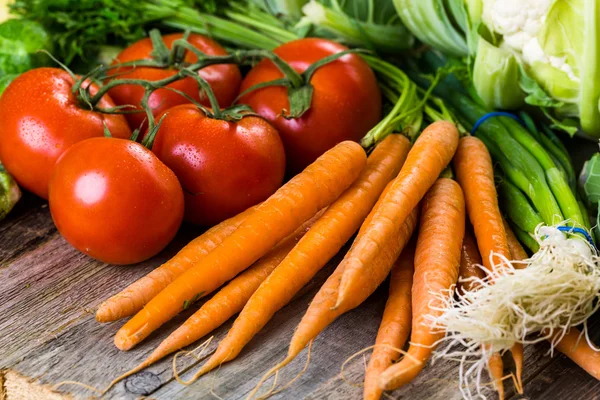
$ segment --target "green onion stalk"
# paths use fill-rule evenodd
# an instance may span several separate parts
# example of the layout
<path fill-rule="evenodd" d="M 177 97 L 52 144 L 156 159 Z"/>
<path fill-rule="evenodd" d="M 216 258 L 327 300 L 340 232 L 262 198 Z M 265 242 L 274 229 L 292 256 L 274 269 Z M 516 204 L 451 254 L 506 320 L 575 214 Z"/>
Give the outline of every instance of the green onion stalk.
<path fill-rule="evenodd" d="M 430 316 L 431 326 L 447 333 L 435 357 L 458 359 L 461 363 L 461 389 L 465 397 L 481 396 L 483 392 L 482 373 L 493 353 L 509 351 L 515 344 L 529 344 L 548 339 L 554 347 L 572 327 L 582 324 L 587 333 L 586 321 L 598 309 L 600 302 L 600 268 L 598 254 L 589 230 L 589 216 L 574 187 L 574 170 L 567 152 L 550 130 L 540 128 L 524 113 L 518 119 L 500 115 L 492 116 L 479 125 L 473 134 L 484 142 L 494 161 L 500 206 L 518 238 L 533 254 L 529 259 L 516 261 L 505 259 L 487 273 L 487 277 L 477 281 L 478 291 L 457 293 L 453 296 L 441 295 L 439 314 Z M 408 72 L 410 76 L 442 98 L 453 115 L 467 130 L 471 130 L 489 111 L 452 73 L 452 67 L 444 65 L 427 53 L 422 59 L 426 63 L 417 70 L 414 63 L 408 65 Z M 422 74 L 423 68 L 438 74 L 429 77 Z"/>

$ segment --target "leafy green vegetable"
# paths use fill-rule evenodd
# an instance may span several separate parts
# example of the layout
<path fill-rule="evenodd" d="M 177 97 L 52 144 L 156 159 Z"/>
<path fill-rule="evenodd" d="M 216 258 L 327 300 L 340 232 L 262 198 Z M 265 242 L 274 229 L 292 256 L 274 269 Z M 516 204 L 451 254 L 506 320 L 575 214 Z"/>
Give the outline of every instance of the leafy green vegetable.
<path fill-rule="evenodd" d="M 479 96 L 488 108 L 510 109 L 517 108 L 523 104 L 525 96 L 519 85 L 520 76 L 519 69 L 519 63 L 514 54 L 507 50 L 495 46 L 479 35 L 476 56 L 473 69 L 473 84 Z"/>
<path fill-rule="evenodd" d="M 465 56 L 469 54 L 469 48 L 465 36 L 467 26 L 457 27 L 456 22 L 466 23 L 464 17 L 466 13 L 456 11 L 460 9 L 459 4 L 452 0 L 451 3 L 456 3 L 449 7 L 446 1 L 440 0 L 394 0 L 395 7 L 404 25 L 422 42 L 442 51 L 448 55 L 460 57 Z"/>
<path fill-rule="evenodd" d="M 597 215 L 596 222 L 596 227 L 593 229 L 596 241 L 600 243 L 600 209 L 599 205 L 600 199 L 600 153 L 595 153 L 589 160 L 584 163 L 579 179 L 580 188 L 587 205 L 592 211 L 596 210 Z"/>
<path fill-rule="evenodd" d="M 124 45 L 144 37 L 147 29 L 152 25 L 160 23 L 176 16 L 179 11 L 188 12 L 188 9 L 197 14 L 203 12 L 214 14 L 228 3 L 224 0 L 156 0 L 144 1 L 122 0 L 16 0 L 11 6 L 13 12 L 26 18 L 39 22 L 51 33 L 52 39 L 56 44 L 56 57 L 69 64 L 76 59 L 94 59 L 101 45 Z"/>
<path fill-rule="evenodd" d="M 12 176 L 7 173 L 1 163 L 0 165 L 0 221 L 4 219 L 6 216 L 12 209 L 21 197 L 21 192 L 18 186 L 12 177 Z"/>
<path fill-rule="evenodd" d="M 580 185 L 587 200 L 590 205 L 597 205 L 600 200 L 600 153 L 595 153 L 589 160 L 585 162 L 580 175 L 579 180 Z"/>
<path fill-rule="evenodd" d="M 331 35 L 337 39 L 350 45 L 362 47 L 385 53 L 395 53 L 410 48 L 413 43 L 413 37 L 400 20 L 395 10 L 393 0 L 325 0 L 317 1 L 313 0 L 303 7 L 304 17 L 299 24 L 313 24 L 319 36 Z"/>
<path fill-rule="evenodd" d="M 47 55 L 43 53 L 38 53 L 39 50 L 52 51 L 52 43 L 49 35 L 41 25 L 33 21 L 20 19 L 10 19 L 0 24 L 0 76 L 7 74 L 17 74 L 48 63 L 49 59 Z"/>

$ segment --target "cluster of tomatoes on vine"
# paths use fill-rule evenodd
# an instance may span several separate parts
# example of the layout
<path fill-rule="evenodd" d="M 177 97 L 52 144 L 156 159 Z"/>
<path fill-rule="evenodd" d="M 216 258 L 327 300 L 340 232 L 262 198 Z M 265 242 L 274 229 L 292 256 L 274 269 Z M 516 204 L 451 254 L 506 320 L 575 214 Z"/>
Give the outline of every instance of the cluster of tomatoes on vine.
<path fill-rule="evenodd" d="M 138 41 L 122 51 L 112 65 L 98 68 L 83 76 L 77 76 L 65 68 L 38 68 L 23 74 L 10 84 L 0 99 L 0 159 L 22 188 L 49 200 L 52 217 L 59 231 L 75 248 L 103 262 L 118 264 L 132 264 L 148 259 L 160 251 L 173 239 L 183 220 L 203 226 L 212 226 L 268 198 L 282 183 L 285 178 L 298 172 L 340 141 L 360 139 L 381 118 L 381 97 L 375 76 L 364 60 L 343 46 L 328 40 L 307 38 L 287 43 L 272 51 L 240 50 L 229 53 L 209 37 L 189 33 L 163 35 L 154 30 L 148 38 Z M 251 64 L 251 70 L 243 78 L 239 66 Z"/>

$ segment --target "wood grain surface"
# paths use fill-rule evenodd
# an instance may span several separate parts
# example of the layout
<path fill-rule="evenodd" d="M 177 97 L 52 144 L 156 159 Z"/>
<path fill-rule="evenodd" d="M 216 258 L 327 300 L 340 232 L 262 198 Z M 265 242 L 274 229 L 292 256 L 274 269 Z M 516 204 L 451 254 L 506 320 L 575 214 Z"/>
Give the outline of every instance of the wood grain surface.
<path fill-rule="evenodd" d="M 27 194 L 0 227 L 0 399 L 61 399 L 61 395 L 50 388 L 63 381 L 77 381 L 102 389 L 114 378 L 141 362 L 160 341 L 197 308 L 193 307 L 163 327 L 136 348 L 128 352 L 120 352 L 113 344 L 113 336 L 124 321 L 99 325 L 92 314 L 102 301 L 159 265 L 201 231 L 186 225 L 171 245 L 157 257 L 138 265 L 129 267 L 112 266 L 95 261 L 73 249 L 55 230 L 46 202 Z M 238 358 L 189 386 L 174 381 L 170 357 L 118 384 L 104 397 L 110 399 L 135 399 L 144 396 L 159 399 L 243 399 L 268 369 L 283 358 L 290 338 L 313 296 L 340 259 L 340 254 L 311 281 L 309 285 L 256 336 Z M 373 344 L 386 300 L 387 282 L 361 306 L 338 319 L 314 341 L 309 367 L 296 382 L 273 399 L 361 399 L 362 388 L 356 386 L 362 379 L 367 358 L 357 357 L 347 364 L 342 378 L 340 367 L 350 355 Z M 560 353 L 550 357 L 546 343 L 526 347 L 524 377 L 526 391 L 524 396 L 515 395 L 511 382 L 506 382 L 507 398 L 548 399 L 600 399 L 600 384 Z M 410 385 L 389 394 L 396 399 L 459 399 L 456 362 L 444 361 L 431 365 Z M 306 364 L 306 351 L 279 375 L 278 381 L 283 384 L 295 377 Z M 65 385 L 58 388 L 62 395 L 89 399 L 96 393 L 74 385 Z M 189 378 L 202 361 L 182 356 L 177 364 L 184 378 Z M 231 320 L 215 332 L 208 351 L 213 350 L 231 325 Z M 598 343 L 600 324 L 596 317 L 591 326 L 592 335 Z M 583 152 L 588 153 L 595 150 L 593 143 L 577 141 Z"/>

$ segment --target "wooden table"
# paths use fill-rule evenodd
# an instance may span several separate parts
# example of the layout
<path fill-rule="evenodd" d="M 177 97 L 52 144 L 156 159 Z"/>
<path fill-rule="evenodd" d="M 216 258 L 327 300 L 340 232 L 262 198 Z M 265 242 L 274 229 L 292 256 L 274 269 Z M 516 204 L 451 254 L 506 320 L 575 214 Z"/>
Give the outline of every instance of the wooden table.
<path fill-rule="evenodd" d="M 150 261 L 131 267 L 118 267 L 97 262 L 73 249 L 56 231 L 46 203 L 27 194 L 6 220 L 0 223 L 0 369 L 0 399 L 61 399 L 61 395 L 51 391 L 49 387 L 66 380 L 78 381 L 102 389 L 115 377 L 138 364 L 164 338 L 194 310 L 190 310 L 162 328 L 132 351 L 120 353 L 112 343 L 114 335 L 122 323 L 98 324 L 93 313 L 100 302 L 157 266 L 200 232 L 186 225 L 168 249 Z M 225 399 L 243 399 L 266 371 L 284 357 L 290 337 L 315 293 L 339 260 L 338 256 L 289 305 L 282 309 L 236 360 L 225 365 L 218 372 L 209 374 L 190 386 L 183 386 L 174 380 L 169 358 L 118 384 L 105 398 L 134 399 L 143 396 L 160 399 L 198 399 L 213 398 L 212 392 Z M 340 375 L 340 366 L 350 355 L 374 343 L 386 296 L 387 282 L 362 305 L 335 321 L 314 343 L 310 363 L 305 374 L 289 388 L 273 399 L 361 399 L 361 389 L 346 382 Z M 585 373 L 563 355 L 549 356 L 546 343 L 526 347 L 524 375 L 527 399 L 600 399 L 600 383 Z M 397 399 L 459 399 L 456 363 L 440 362 L 427 368 L 412 384 L 391 394 Z M 358 356 L 346 365 L 345 378 L 354 382 L 361 381 L 364 371 L 364 359 Z M 286 382 L 298 374 L 306 363 L 306 352 L 280 374 L 280 382 Z M 201 362 L 182 356 L 178 367 L 187 379 Z M 76 386 L 67 385 L 60 388 L 78 398 L 90 398 L 94 393 Z M 231 325 L 231 320 L 217 331 L 209 349 L 213 350 Z M 600 343 L 600 324 L 596 317 L 591 326 L 592 336 Z M 515 394 L 511 383 L 506 382 L 508 398 L 522 398 Z M 576 142 L 588 152 L 596 149 L 588 142 Z"/>

